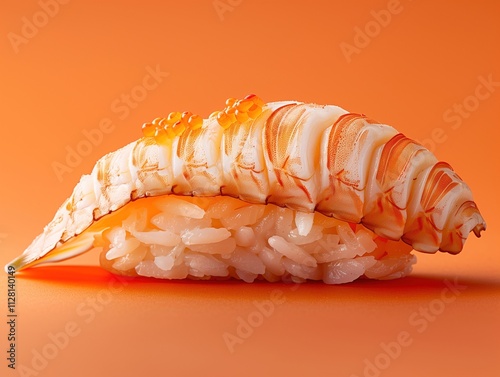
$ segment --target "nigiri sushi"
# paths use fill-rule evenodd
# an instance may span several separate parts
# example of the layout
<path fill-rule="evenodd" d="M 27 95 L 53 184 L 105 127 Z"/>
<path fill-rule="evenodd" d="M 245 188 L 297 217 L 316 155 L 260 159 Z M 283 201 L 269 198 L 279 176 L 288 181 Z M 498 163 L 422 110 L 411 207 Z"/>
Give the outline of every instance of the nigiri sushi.
<path fill-rule="evenodd" d="M 17 270 L 74 257 L 92 249 L 100 249 L 100 265 L 115 274 L 171 279 L 229 279 L 302 282 L 315 279 L 330 284 L 348 283 L 359 278 L 392 279 L 409 275 L 416 259 L 411 251 L 460 253 L 471 230 L 478 238 L 486 225 L 473 199 L 469 188 L 447 163 L 439 162 L 429 150 L 390 127 L 361 114 L 350 113 L 340 107 L 288 101 L 265 103 L 254 94 L 239 100 L 228 98 L 225 108 L 204 119 L 189 112 L 173 112 L 143 125 L 140 139 L 100 158 L 89 175 L 83 175 L 70 197 L 61 205 L 53 219 L 18 258 L 8 264 Z"/>

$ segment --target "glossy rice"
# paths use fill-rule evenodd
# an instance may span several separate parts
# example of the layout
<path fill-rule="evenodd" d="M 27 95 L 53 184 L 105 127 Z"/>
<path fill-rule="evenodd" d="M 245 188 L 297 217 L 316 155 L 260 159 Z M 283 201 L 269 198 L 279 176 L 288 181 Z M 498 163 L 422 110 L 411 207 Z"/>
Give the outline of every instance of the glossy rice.
<path fill-rule="evenodd" d="M 348 283 L 359 278 L 386 279 L 400 278 L 409 274 L 416 259 L 411 253 L 412 248 L 401 241 L 391 241 L 380 237 L 359 224 L 351 224 L 327 217 L 319 213 L 306 213 L 270 204 L 252 204 L 230 197 L 188 197 L 171 195 L 138 200 L 112 214 L 113 220 L 111 225 L 95 238 L 94 247 L 101 249 L 100 264 L 108 270 L 123 275 L 152 277 L 166 279 L 223 279 L 234 278 L 249 282 L 260 280 L 272 282 L 283 281 L 287 282 L 322 281 L 329 284 Z"/>

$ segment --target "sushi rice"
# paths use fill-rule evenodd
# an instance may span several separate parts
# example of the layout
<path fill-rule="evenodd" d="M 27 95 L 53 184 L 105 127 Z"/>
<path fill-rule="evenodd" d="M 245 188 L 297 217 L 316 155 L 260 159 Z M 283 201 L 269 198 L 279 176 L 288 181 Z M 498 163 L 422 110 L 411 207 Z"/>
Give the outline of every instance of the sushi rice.
<path fill-rule="evenodd" d="M 411 253 L 412 247 L 401 241 L 392 241 L 379 237 L 360 224 L 352 224 L 327 217 L 317 212 L 306 213 L 270 204 L 252 204 L 228 196 L 200 197 L 168 195 L 139 199 L 111 214 L 112 224 L 94 238 L 94 247 L 100 249 L 100 264 L 107 270 L 120 275 L 153 277 L 163 279 L 223 279 L 236 278 L 250 283 L 257 280 L 295 282 L 313 280 L 333 284 L 348 283 L 359 278 L 382 279 L 400 278 L 409 274 L 416 259 Z"/>

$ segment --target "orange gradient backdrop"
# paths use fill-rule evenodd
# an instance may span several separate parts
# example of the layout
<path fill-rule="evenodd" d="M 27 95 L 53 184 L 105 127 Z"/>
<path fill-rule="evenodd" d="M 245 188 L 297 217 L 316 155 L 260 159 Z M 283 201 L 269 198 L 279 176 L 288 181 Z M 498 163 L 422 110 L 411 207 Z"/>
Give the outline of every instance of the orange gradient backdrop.
<path fill-rule="evenodd" d="M 17 276 L 16 371 L 9 369 L 3 356 L 0 365 L 0 376 L 133 376 L 142 375 L 205 376 L 308 375 L 335 376 L 500 376 L 500 277 L 498 176 L 500 171 L 498 116 L 500 105 L 500 6 L 498 2 L 385 0 L 371 2 L 224 0 L 175 1 L 80 1 L 32 0 L 5 4 L 0 16 L 1 81 L 0 194 L 0 265 L 19 255 L 50 219 L 83 174 L 90 172 L 97 158 L 139 137 L 141 123 L 172 112 L 189 110 L 205 117 L 223 107 L 225 99 L 255 93 L 266 101 L 290 99 L 338 105 L 389 124 L 433 150 L 439 158 L 450 163 L 471 188 L 489 227 L 481 239 L 470 237 L 461 255 L 420 255 L 412 276 L 395 282 L 357 282 L 345 286 L 224 283 L 171 282 L 136 279 L 122 281 L 97 267 L 97 255 L 92 253 L 53 267 L 34 269 Z M 7 321 L 7 275 L 0 282 L 0 316 Z M 8 354 L 8 324 L 0 325 L 1 355 Z"/>

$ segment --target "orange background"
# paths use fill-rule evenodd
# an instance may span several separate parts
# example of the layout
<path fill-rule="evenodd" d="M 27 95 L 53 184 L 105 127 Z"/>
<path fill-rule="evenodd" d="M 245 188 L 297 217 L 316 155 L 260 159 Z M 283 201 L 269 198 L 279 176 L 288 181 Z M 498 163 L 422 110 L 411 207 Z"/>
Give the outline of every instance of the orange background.
<path fill-rule="evenodd" d="M 41 4 L 53 4 L 52 0 L 9 2 L 0 15 L 1 122 L 0 157 L 2 184 L 0 188 L 0 262 L 2 266 L 23 251 L 53 215 L 83 173 L 89 173 L 97 158 L 139 137 L 141 124 L 172 111 L 188 110 L 205 116 L 222 107 L 226 98 L 255 93 L 267 101 L 290 99 L 335 105 L 376 118 L 425 143 L 440 159 L 450 162 L 470 187 L 489 227 L 480 240 L 470 237 L 461 255 L 420 255 L 412 277 L 391 282 L 359 282 L 345 286 L 223 283 L 169 282 L 138 279 L 121 282 L 96 266 L 97 255 L 90 254 L 60 266 L 35 269 L 17 276 L 17 365 L 33 369 L 32 375 L 43 376 L 229 375 L 414 376 L 500 376 L 500 277 L 498 176 L 499 172 L 498 119 L 500 84 L 479 88 L 482 80 L 500 81 L 500 6 L 498 2 L 444 1 L 372 1 L 368 2 L 211 0 L 200 1 L 72 1 L 49 10 L 53 15 L 44 16 Z M 95 129 L 108 117 L 115 127 L 88 151 L 86 156 L 58 178 L 52 165 L 65 163 L 67 148 L 76 148 L 86 139 L 82 131 Z M 125 94 L 143 95 L 139 87 L 150 67 L 170 74 L 125 111 L 120 97 Z M 241 320 L 254 322 L 255 328 L 230 350 L 223 338 L 229 333 L 235 335 Z M 271 299 L 275 293 L 282 296 L 263 317 L 253 303 Z M 22 36 L 24 24 L 34 18 L 39 27 L 34 31 L 25 26 L 26 43 L 13 43 L 13 33 Z M 6 319 L 6 276 L 0 282 L 0 316 Z M 8 326 L 0 324 L 1 354 L 6 356 Z M 0 369 L 1 376 L 23 375 L 9 369 L 3 356 Z M 457 281 L 461 288 L 452 296 L 444 280 Z M 52 359 L 32 364 L 35 353 L 44 351 Z M 454 104 L 462 104 L 467 112 L 455 113 Z M 406 333 L 405 346 L 394 345 Z M 362 40 L 359 29 L 371 34 Z M 430 310 L 431 317 L 424 317 L 421 311 Z M 65 338 L 63 330 L 75 336 Z"/>

